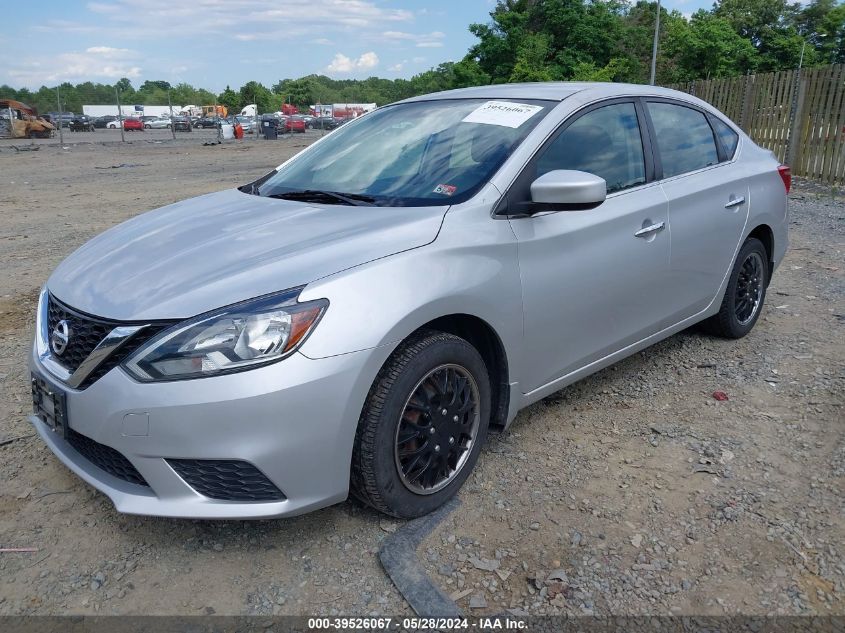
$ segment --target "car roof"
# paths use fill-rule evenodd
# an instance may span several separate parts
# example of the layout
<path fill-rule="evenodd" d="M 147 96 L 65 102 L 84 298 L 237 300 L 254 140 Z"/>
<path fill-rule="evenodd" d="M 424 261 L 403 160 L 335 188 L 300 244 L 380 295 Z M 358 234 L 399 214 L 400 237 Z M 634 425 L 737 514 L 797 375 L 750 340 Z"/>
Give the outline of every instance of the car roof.
<path fill-rule="evenodd" d="M 536 82 L 529 83 L 495 84 L 437 92 L 410 98 L 401 102 L 453 99 L 485 98 L 489 99 L 504 98 L 511 99 L 516 98 L 560 101 L 576 93 L 587 92 L 595 92 L 597 97 L 612 96 L 615 92 L 620 96 L 648 96 L 667 97 L 690 96 L 674 90 L 648 85 L 601 82 Z"/>

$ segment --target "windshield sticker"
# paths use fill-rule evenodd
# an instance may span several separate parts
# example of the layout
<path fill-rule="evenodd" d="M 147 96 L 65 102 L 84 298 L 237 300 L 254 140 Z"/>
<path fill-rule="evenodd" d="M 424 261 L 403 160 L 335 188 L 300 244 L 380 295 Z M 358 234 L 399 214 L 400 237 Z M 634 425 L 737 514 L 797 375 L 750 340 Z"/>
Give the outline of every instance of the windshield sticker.
<path fill-rule="evenodd" d="M 517 128 L 543 108 L 542 106 L 500 101 L 488 101 L 474 110 L 464 118 L 462 122 L 496 125 L 513 128 Z"/>
<path fill-rule="evenodd" d="M 457 190 L 456 186 L 445 184 L 439 184 L 433 191 L 433 193 L 445 195 L 450 196 Z"/>

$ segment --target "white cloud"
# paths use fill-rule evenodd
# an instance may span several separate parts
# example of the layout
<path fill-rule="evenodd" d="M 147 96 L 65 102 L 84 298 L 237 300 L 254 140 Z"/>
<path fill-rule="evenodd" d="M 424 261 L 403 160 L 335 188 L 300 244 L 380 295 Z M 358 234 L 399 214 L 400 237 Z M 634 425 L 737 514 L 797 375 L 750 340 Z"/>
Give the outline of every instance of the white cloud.
<path fill-rule="evenodd" d="M 375 52 L 370 51 L 365 53 L 360 56 L 356 63 L 357 68 L 367 69 L 372 68 L 378 65 L 379 59 Z"/>
<path fill-rule="evenodd" d="M 388 72 L 401 72 L 403 68 L 403 64 L 401 63 L 397 63 L 387 68 Z"/>
<path fill-rule="evenodd" d="M 133 56 L 134 52 L 128 49 L 103 46 L 94 46 L 86 49 L 87 54 L 88 53 L 110 57 L 116 57 Z"/>
<path fill-rule="evenodd" d="M 349 72 L 354 69 L 354 62 L 348 57 L 341 53 L 337 53 L 330 64 L 326 67 L 326 71 L 330 73 L 342 73 Z"/>
<path fill-rule="evenodd" d="M 115 0 L 111 2 L 99 1 L 88 2 L 85 8 L 106 23 L 97 30 L 101 33 L 127 38 L 158 38 L 175 35 L 183 38 L 196 35 L 208 36 L 212 35 L 244 41 L 273 39 L 282 41 L 293 36 L 307 36 L 328 40 L 326 33 L 334 32 L 348 33 L 354 30 L 369 30 L 375 33 L 391 24 L 411 23 L 415 18 L 414 12 L 406 9 L 385 7 L 375 0 L 309 0 L 305 6 L 300 0 L 202 0 L 199 6 L 195 3 L 181 3 L 170 0 Z M 53 20 L 46 23 L 41 30 L 65 31 L 77 30 L 87 26 L 84 20 L 73 22 Z"/>
<path fill-rule="evenodd" d="M 416 34 L 400 31 L 390 30 L 382 33 L 382 37 L 387 40 L 395 43 L 402 42 L 409 42 L 414 43 L 416 47 L 427 48 L 442 47 L 445 34 L 439 31 L 423 34 Z"/>
<path fill-rule="evenodd" d="M 364 53 L 355 60 L 341 53 L 336 53 L 333 59 L 325 70 L 330 73 L 334 74 L 351 72 L 355 70 L 364 70 L 373 68 L 379 64 L 379 60 L 378 56 L 375 52 L 371 51 Z"/>
<path fill-rule="evenodd" d="M 138 64 L 140 57 L 139 53 L 129 49 L 104 46 L 92 46 L 81 52 L 68 52 L 48 57 L 28 57 L 19 65 L 8 68 L 8 76 L 25 85 L 35 85 L 53 82 L 77 80 L 118 79 L 124 77 L 132 79 L 140 77 L 142 70 Z"/>

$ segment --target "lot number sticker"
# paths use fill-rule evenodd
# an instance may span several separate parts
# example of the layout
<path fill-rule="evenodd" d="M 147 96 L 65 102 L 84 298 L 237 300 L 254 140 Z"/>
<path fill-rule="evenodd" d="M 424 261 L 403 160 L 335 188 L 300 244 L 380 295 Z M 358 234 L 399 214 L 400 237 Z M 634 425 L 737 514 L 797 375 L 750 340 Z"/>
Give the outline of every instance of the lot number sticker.
<path fill-rule="evenodd" d="M 517 128 L 543 108 L 542 106 L 500 101 L 488 101 L 473 111 L 462 120 L 463 122 L 496 125 L 513 128 Z"/>

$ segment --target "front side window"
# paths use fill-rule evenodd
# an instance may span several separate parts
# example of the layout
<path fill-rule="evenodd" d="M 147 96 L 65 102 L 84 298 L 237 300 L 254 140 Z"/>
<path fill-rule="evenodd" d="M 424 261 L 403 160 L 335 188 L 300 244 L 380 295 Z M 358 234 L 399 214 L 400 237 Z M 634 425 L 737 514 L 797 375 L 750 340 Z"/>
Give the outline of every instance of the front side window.
<path fill-rule="evenodd" d="M 737 148 L 739 137 L 736 132 L 720 119 L 714 117 L 712 120 L 715 132 L 719 138 L 725 152 L 727 160 L 731 160 Z"/>
<path fill-rule="evenodd" d="M 608 193 L 645 183 L 645 170 L 643 150 L 636 110 L 633 103 L 619 103 L 601 107 L 586 113 L 575 120 L 547 146 L 537 160 L 536 178 L 552 170 L 578 170 L 596 175 L 606 180 Z"/>
<path fill-rule="evenodd" d="M 648 108 L 656 136 L 656 144 L 659 152 L 665 178 L 703 168 L 718 163 L 718 155 L 714 136 L 706 117 L 702 112 L 683 106 L 661 102 L 648 102 Z"/>
<path fill-rule="evenodd" d="M 381 108 L 339 128 L 318 144 L 305 151 L 274 173 L 241 190 L 263 196 L 304 200 L 316 192 L 345 194 L 345 199 L 382 206 L 429 206 L 459 203 L 467 200 L 486 183 L 527 135 L 554 106 L 554 102 L 526 99 L 498 100 L 476 99 L 455 99 L 404 103 Z M 331 195 L 320 200 L 331 201 Z"/>

